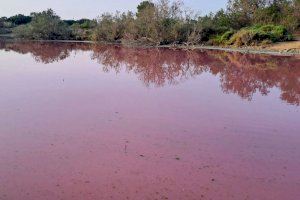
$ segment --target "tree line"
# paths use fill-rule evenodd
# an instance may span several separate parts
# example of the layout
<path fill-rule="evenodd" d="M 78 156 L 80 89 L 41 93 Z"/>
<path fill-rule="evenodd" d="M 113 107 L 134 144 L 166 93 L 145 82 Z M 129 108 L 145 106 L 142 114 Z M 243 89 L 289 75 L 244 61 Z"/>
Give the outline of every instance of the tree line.
<path fill-rule="evenodd" d="M 98 19 L 62 20 L 52 9 L 37 13 L 32 13 L 30 16 L 18 15 L 8 18 L 0 18 L 0 31 L 2 28 L 2 33 L 11 28 L 15 37 L 30 39 L 49 40 L 55 40 L 59 39 L 66 40 L 90 40 L 102 42 L 107 42 L 131 44 L 166 45 L 172 45 L 176 44 L 189 45 L 205 44 L 214 45 L 231 45 L 242 46 L 266 44 L 275 42 L 293 40 L 292 33 L 300 29 L 300 0 L 229 0 L 226 9 L 222 9 L 216 12 L 201 16 L 189 9 L 184 9 L 183 1 L 159 0 L 157 1 L 143 1 L 137 7 L 136 13 L 130 11 L 122 13 L 116 12 L 115 14 L 107 13 L 102 14 Z"/>
<path fill-rule="evenodd" d="M 30 16 L 27 16 L 20 14 L 10 17 L 9 18 L 5 17 L 0 18 L 0 34 L 12 34 L 13 37 L 20 38 L 38 40 L 90 40 L 92 35 L 93 31 L 97 24 L 97 20 L 84 19 L 76 20 L 62 20 L 52 9 L 48 9 L 48 10 L 40 12 L 35 12 L 30 14 Z"/>

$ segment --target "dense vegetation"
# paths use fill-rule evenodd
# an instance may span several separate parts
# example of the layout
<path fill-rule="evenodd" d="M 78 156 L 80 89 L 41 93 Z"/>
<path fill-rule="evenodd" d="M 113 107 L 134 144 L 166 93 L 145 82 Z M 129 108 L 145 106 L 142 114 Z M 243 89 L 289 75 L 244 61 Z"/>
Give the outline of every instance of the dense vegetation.
<path fill-rule="evenodd" d="M 4 17 L 0 18 L 0 34 L 9 34 L 13 33 L 14 37 L 21 38 L 39 40 L 91 40 L 91 36 L 93 31 L 97 24 L 96 20 L 85 19 L 75 20 L 63 20 L 51 9 L 41 12 L 37 13 L 33 13 L 29 16 L 20 15 L 16 15 L 9 18 Z"/>
<path fill-rule="evenodd" d="M 79 20 L 63 20 L 50 9 L 39 13 L 32 13 L 30 16 L 18 15 L 8 18 L 0 18 L 0 34 L 5 34 L 13 31 L 15 37 L 30 39 L 40 39 L 53 40 L 58 39 L 91 40 L 105 42 L 112 42 L 136 44 L 164 45 L 177 44 L 194 45 L 201 44 L 224 45 L 234 45 L 238 46 L 266 44 L 281 41 L 291 40 L 293 32 L 299 30 L 300 26 L 300 0 L 229 0 L 226 9 L 222 9 L 215 13 L 211 13 L 204 16 L 199 16 L 192 11 L 183 9 L 183 3 L 179 1 L 160 0 L 156 2 L 145 1 L 138 5 L 136 14 L 132 12 L 122 13 L 118 12 L 114 14 L 107 13 L 103 14 L 96 20 L 83 19 Z"/>

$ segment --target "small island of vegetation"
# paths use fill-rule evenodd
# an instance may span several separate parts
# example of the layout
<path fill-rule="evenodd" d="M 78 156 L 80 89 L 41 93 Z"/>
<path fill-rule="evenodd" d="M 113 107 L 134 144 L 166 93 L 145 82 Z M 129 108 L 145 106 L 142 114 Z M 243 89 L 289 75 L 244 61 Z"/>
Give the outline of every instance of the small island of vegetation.
<path fill-rule="evenodd" d="M 116 12 L 115 14 L 106 13 L 95 19 L 63 20 L 51 9 L 26 16 L 21 14 L 10 17 L 4 17 L 0 18 L 0 34 L 8 37 L 33 40 L 70 40 L 103 42 L 118 43 L 136 45 L 149 45 L 153 46 L 172 45 L 183 45 L 187 46 L 194 45 L 231 46 L 237 47 L 270 45 L 277 42 L 292 41 L 300 28 L 300 0 L 228 0 L 227 8 L 204 16 L 199 15 L 192 10 L 186 9 L 181 1 L 160 0 L 156 2 L 148 1 L 141 2 L 137 7 L 137 12 L 135 13 L 129 11 L 125 13 Z"/>

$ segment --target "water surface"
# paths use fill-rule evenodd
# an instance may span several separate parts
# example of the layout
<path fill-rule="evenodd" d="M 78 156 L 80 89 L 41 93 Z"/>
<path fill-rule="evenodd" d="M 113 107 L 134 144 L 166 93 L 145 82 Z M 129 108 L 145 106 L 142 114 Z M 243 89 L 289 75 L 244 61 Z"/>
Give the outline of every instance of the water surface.
<path fill-rule="evenodd" d="M 2 41 L 0 45 L 0 200 L 35 200 L 130 199 L 205 199 L 222 200 L 226 199 L 241 200 L 297 200 L 300 194 L 300 59 L 295 57 L 286 57 L 232 53 L 217 51 L 191 51 L 159 49 L 132 48 L 76 43 L 68 43 L 6 42 Z"/>

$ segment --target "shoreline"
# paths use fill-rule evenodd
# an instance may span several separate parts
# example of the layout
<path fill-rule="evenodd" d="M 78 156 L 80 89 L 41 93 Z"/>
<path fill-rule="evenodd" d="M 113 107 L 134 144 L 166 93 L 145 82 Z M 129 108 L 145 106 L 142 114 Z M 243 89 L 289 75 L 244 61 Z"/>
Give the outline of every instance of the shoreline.
<path fill-rule="evenodd" d="M 192 50 L 196 49 L 203 50 L 216 50 L 228 52 L 236 52 L 246 54 L 264 54 L 278 56 L 298 56 L 300 55 L 300 51 L 296 52 L 291 52 L 285 51 L 287 52 L 282 51 L 278 51 L 269 49 L 259 49 L 251 48 L 243 47 L 245 48 L 233 47 L 222 47 L 218 46 L 197 45 L 193 46 L 176 46 L 175 49 L 187 49 Z M 172 48 L 172 46 L 168 46 L 167 44 L 166 48 Z M 163 47 L 165 46 L 160 46 Z"/>
<path fill-rule="evenodd" d="M 51 42 L 74 43 L 79 43 L 96 44 L 111 45 L 115 45 L 127 47 L 144 48 L 166 48 L 176 50 L 215 50 L 227 52 L 236 52 L 246 54 L 262 54 L 278 56 L 295 56 L 300 58 L 300 49 L 297 49 L 293 51 L 293 49 L 283 50 L 271 50 L 273 49 L 269 48 L 273 46 L 263 48 L 258 46 L 252 47 L 224 47 L 220 46 L 198 45 L 188 45 L 190 46 L 184 45 L 154 45 L 132 44 L 126 44 L 114 42 L 98 42 L 86 40 L 85 41 L 71 40 L 27 40 L 1 37 L 1 35 L 0 34 L 0 39 L 6 40 L 9 41 L 14 41 L 19 42 L 17 41 L 28 42 Z M 276 43 L 272 45 L 274 46 L 277 45 L 281 45 L 281 43 Z"/>

